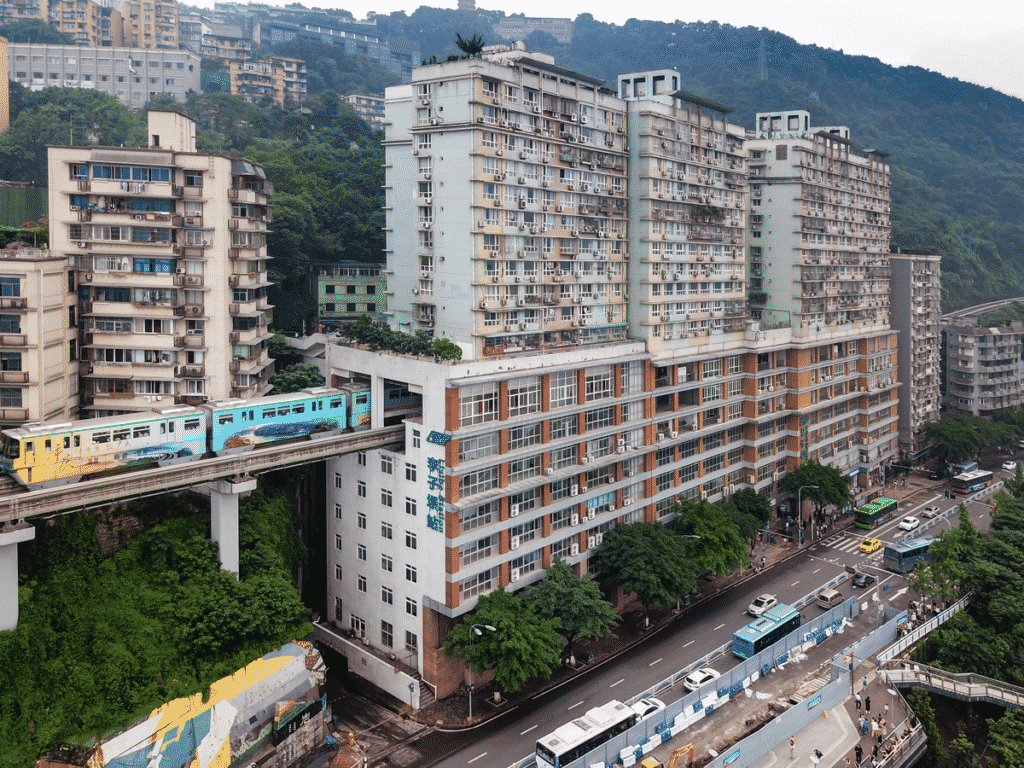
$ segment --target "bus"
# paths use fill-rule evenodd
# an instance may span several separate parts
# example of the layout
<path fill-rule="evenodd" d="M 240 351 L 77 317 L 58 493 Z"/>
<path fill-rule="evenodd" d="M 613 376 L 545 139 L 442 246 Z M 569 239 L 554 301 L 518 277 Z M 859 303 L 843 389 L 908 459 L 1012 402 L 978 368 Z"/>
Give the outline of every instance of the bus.
<path fill-rule="evenodd" d="M 582 757 L 619 734 L 623 733 L 637 723 L 638 715 L 632 708 L 618 701 L 614 700 L 602 706 L 590 710 L 537 741 L 536 746 L 536 764 L 538 768 L 563 768 Z"/>
<path fill-rule="evenodd" d="M 778 604 L 733 634 L 732 651 L 734 655 L 742 659 L 750 658 L 782 639 L 801 625 L 801 614 L 790 605 Z"/>
<path fill-rule="evenodd" d="M 971 493 L 988 487 L 992 484 L 994 477 L 992 472 L 979 470 L 956 475 L 951 482 L 951 489 L 954 493 L 963 494 Z"/>
<path fill-rule="evenodd" d="M 979 465 L 975 460 L 958 464 L 952 465 L 952 474 L 954 475 L 963 474 L 979 470 Z"/>
<path fill-rule="evenodd" d="M 898 500 L 880 497 L 858 508 L 855 512 L 854 523 L 856 527 L 869 530 L 874 528 L 893 518 L 898 512 Z"/>
<path fill-rule="evenodd" d="M 885 547 L 883 555 L 883 567 L 898 573 L 905 573 L 913 570 L 919 560 L 927 563 L 931 561 L 930 547 L 934 538 L 930 536 L 918 537 L 920 538 L 908 539 Z"/>

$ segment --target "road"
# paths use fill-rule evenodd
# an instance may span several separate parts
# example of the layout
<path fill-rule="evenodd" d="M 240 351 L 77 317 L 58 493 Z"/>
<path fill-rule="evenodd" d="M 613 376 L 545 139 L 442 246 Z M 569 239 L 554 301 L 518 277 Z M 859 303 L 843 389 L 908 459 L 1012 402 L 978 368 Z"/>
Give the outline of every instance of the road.
<path fill-rule="evenodd" d="M 789 562 L 771 567 L 733 589 L 691 609 L 685 623 L 661 633 L 626 656 L 611 661 L 588 675 L 541 694 L 538 698 L 470 733 L 450 734 L 432 732 L 411 745 L 421 758 L 414 765 L 447 768 L 481 767 L 502 768 L 533 752 L 535 740 L 589 709 L 613 699 L 625 700 L 648 688 L 730 640 L 732 633 L 752 619 L 744 612 L 752 599 L 763 592 L 775 594 L 782 603 L 794 602 L 851 567 L 876 574 L 880 586 L 889 582 L 901 589 L 906 586 L 902 578 L 881 568 L 882 550 L 866 556 L 858 551 L 866 531 L 851 529 L 825 538 Z M 942 492 L 922 491 L 901 503 L 900 516 L 869 533 L 888 545 L 907 535 L 897 527 L 902 516 L 917 515 L 926 507 L 934 504 L 944 511 L 934 521 L 921 520 L 932 524 L 926 533 L 936 533 L 956 524 L 956 500 L 944 500 Z M 991 508 L 977 501 L 968 507 L 972 518 L 979 527 L 988 528 Z M 667 702 L 682 696 L 684 692 L 680 686 L 661 695 Z M 820 610 L 813 604 L 802 611 L 807 618 L 817 614 Z M 840 589 L 848 597 L 855 589 L 847 580 Z M 731 655 L 718 660 L 722 670 L 733 661 Z"/>

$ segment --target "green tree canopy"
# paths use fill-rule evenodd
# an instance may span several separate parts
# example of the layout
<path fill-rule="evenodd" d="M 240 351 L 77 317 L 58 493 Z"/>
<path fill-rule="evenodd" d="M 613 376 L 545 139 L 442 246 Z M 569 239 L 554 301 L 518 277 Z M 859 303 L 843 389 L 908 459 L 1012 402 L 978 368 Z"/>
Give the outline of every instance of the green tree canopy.
<path fill-rule="evenodd" d="M 925 430 L 929 440 L 932 454 L 949 463 L 976 458 L 979 451 L 984 447 L 1013 444 L 1017 439 L 1017 430 L 1012 424 L 1005 422 L 995 422 L 965 413 L 955 413 L 939 421 L 925 424 Z"/>
<path fill-rule="evenodd" d="M 728 503 L 738 511 L 745 514 L 753 516 L 762 525 L 767 525 L 771 520 L 771 502 L 767 494 L 759 493 L 754 488 L 744 487 L 729 497 Z"/>
<path fill-rule="evenodd" d="M 745 560 L 747 546 L 743 533 L 735 521 L 731 511 L 705 500 L 696 502 L 681 498 L 677 501 L 676 514 L 673 526 L 676 533 L 685 536 L 697 536 L 699 539 L 683 538 L 684 544 L 699 567 L 706 572 L 722 575 L 730 573 Z"/>
<path fill-rule="evenodd" d="M 462 51 L 470 56 L 479 56 L 485 46 L 485 42 L 483 36 L 475 33 L 469 38 L 463 38 L 460 33 L 456 33 L 456 46 Z"/>
<path fill-rule="evenodd" d="M 549 677 L 552 669 L 558 665 L 562 642 L 554 619 L 541 618 L 523 597 L 498 589 L 479 598 L 477 606 L 449 635 L 445 642 L 446 655 L 463 657 L 479 674 L 493 666 L 495 681 L 501 690 L 510 693 L 518 691 L 533 677 Z"/>
<path fill-rule="evenodd" d="M 558 632 L 566 639 L 568 656 L 572 656 L 575 639 L 580 638 L 598 638 L 612 635 L 611 630 L 618 618 L 614 609 L 603 597 L 597 583 L 588 576 L 578 579 L 564 560 L 558 559 L 547 569 L 545 577 L 529 591 L 527 599 L 537 614 L 546 619 L 554 621 Z"/>
<path fill-rule="evenodd" d="M 854 499 L 846 477 L 836 468 L 813 461 L 805 461 L 795 469 L 786 473 L 785 486 L 795 497 L 799 494 L 802 499 L 811 499 L 816 508 L 820 509 L 830 504 L 840 508 L 852 503 Z M 802 486 L 804 490 L 800 493 Z"/>
<path fill-rule="evenodd" d="M 603 581 L 621 586 L 626 593 L 635 593 L 647 612 L 652 605 L 667 605 L 683 599 L 692 592 L 696 584 L 696 565 L 686 541 L 659 523 L 637 523 L 622 524 L 604 533 L 603 541 L 596 554 L 598 570 Z"/>
<path fill-rule="evenodd" d="M 305 388 L 317 387 L 325 385 L 325 378 L 315 364 L 295 364 L 288 367 L 271 375 L 268 381 L 273 387 L 270 394 L 281 394 L 300 391 Z"/>

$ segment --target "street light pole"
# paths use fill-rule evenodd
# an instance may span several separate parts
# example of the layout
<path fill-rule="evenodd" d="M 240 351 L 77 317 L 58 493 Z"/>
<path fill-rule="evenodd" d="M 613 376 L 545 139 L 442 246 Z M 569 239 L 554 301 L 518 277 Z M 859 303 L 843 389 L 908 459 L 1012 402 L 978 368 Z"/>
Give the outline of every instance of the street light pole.
<path fill-rule="evenodd" d="M 816 485 L 803 485 L 798 490 L 798 515 L 800 522 L 801 528 L 803 523 L 802 516 L 802 494 L 803 490 L 810 488 L 811 489 L 817 489 L 820 487 Z"/>
<path fill-rule="evenodd" d="M 482 636 L 484 630 L 492 632 L 496 631 L 496 627 L 490 625 L 474 624 L 469 627 L 471 631 L 469 645 L 472 646 L 473 639 L 477 636 Z M 472 666 L 470 666 L 470 682 L 468 687 L 469 721 L 472 722 L 472 714 L 473 690 L 472 675 L 473 673 Z"/>

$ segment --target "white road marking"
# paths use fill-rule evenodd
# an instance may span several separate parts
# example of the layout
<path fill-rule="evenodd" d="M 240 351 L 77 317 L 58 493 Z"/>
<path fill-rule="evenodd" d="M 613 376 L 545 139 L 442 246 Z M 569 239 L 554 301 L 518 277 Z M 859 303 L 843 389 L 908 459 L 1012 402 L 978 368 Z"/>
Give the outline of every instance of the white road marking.
<path fill-rule="evenodd" d="M 683 648 L 685 648 L 694 643 L 695 641 L 696 640 L 691 640 L 684 645 Z"/>
<path fill-rule="evenodd" d="M 791 585 L 791 587 L 796 585 L 799 584 L 799 580 L 794 582 Z"/>
<path fill-rule="evenodd" d="M 715 627 L 713 631 L 716 631 L 724 627 L 726 625 L 723 623 Z"/>
<path fill-rule="evenodd" d="M 522 731 L 520 735 L 524 735 L 537 728 L 539 726 L 535 724 L 535 725 L 529 728 L 524 731 Z"/>
<path fill-rule="evenodd" d="M 468 761 L 468 764 L 471 764 L 477 760 L 487 755 L 489 753 L 485 752 L 484 752 Z"/>
<path fill-rule="evenodd" d="M 812 575 L 818 573 L 821 569 L 819 568 L 812 572 Z"/>
<path fill-rule="evenodd" d="M 623 678 L 612 684 L 608 687 L 615 687 L 623 682 L 624 682 L 624 678 Z"/>
<path fill-rule="evenodd" d="M 579 706 L 583 704 L 585 702 L 581 701 L 580 701 L 575 704 L 568 707 L 569 711 L 570 710 Z"/>
<path fill-rule="evenodd" d="M 649 663 L 648 666 L 650 667 L 655 665 L 663 660 L 663 658 L 660 658 L 656 660 Z"/>

